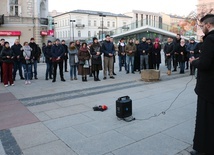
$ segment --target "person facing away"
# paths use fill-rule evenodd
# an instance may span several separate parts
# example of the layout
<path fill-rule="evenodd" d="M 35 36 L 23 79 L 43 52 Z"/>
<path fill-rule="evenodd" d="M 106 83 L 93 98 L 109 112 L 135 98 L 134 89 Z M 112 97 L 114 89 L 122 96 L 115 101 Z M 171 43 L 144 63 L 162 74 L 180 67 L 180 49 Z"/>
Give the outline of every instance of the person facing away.
<path fill-rule="evenodd" d="M 167 42 L 164 47 L 164 52 L 166 57 L 164 58 L 166 58 L 166 62 L 168 71 L 167 70 L 167 75 L 171 75 L 171 66 L 172 56 L 174 53 L 174 48 L 173 39 L 170 37 L 168 37 Z"/>
<path fill-rule="evenodd" d="M 12 76 L 13 64 L 14 56 L 11 48 L 10 47 L 9 42 L 5 41 L 7 42 L 4 42 L 4 47 L 2 51 L 1 52 L 2 63 L 3 71 L 3 76 L 4 86 L 7 87 L 8 87 L 9 84 L 13 86 L 14 86 L 14 82 Z"/>
<path fill-rule="evenodd" d="M 113 57 L 115 53 L 115 48 L 113 43 L 111 42 L 110 41 L 110 36 L 108 35 L 106 35 L 105 40 L 102 45 L 101 50 L 102 53 L 104 53 L 104 78 L 102 79 L 106 80 L 107 78 L 107 73 L 109 67 L 110 78 L 112 79 L 116 78 L 113 75 Z"/>
<path fill-rule="evenodd" d="M 192 66 L 198 69 L 197 76 L 197 80 L 196 84 L 195 91 L 197 95 L 197 105 L 196 120 L 194 137 L 193 142 L 193 147 L 194 151 L 191 152 L 191 155 L 213 155 L 214 153 L 214 112 L 214 90 L 213 92 L 214 84 L 214 47 L 213 49 L 214 41 L 214 14 L 207 14 L 200 20 L 201 24 L 200 26 L 202 30 L 205 35 L 203 39 L 204 40 L 201 48 L 201 52 L 198 58 L 191 57 L 189 62 L 193 65 Z"/>
<path fill-rule="evenodd" d="M 52 46 L 51 51 L 53 66 L 53 78 L 52 82 L 56 82 L 56 76 L 57 70 L 57 66 L 59 66 L 60 76 L 62 82 L 66 82 L 65 81 L 63 73 L 63 66 L 64 52 L 65 54 L 64 47 L 60 44 L 60 40 L 58 39 L 56 39 L 56 41 L 55 45 Z"/>
<path fill-rule="evenodd" d="M 20 79 L 24 80 L 23 74 L 22 71 L 22 66 L 21 62 L 20 57 L 22 51 L 21 50 L 22 46 L 19 41 L 19 39 L 16 39 L 14 45 L 11 46 L 11 49 L 13 53 L 14 57 L 14 61 L 13 76 L 13 81 L 15 81 L 16 77 L 16 73 L 18 69 L 19 71 L 19 73 Z"/>
<path fill-rule="evenodd" d="M 45 57 L 46 69 L 45 80 L 52 79 L 53 79 L 52 76 L 53 65 L 52 64 L 52 52 L 51 54 L 52 42 L 49 40 L 48 39 L 47 46 L 43 49 L 44 57 Z"/>

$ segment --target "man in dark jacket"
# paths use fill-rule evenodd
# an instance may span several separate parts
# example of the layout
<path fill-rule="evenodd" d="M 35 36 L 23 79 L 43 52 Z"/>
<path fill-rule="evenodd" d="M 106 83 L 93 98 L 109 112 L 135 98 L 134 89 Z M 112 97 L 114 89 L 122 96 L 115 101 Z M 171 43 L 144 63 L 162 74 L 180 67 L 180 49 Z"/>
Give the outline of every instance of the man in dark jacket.
<path fill-rule="evenodd" d="M 142 41 L 139 46 L 140 60 L 140 71 L 143 69 L 149 69 L 148 58 L 148 44 L 146 42 L 146 37 L 144 37 L 143 36 Z M 144 62 L 146 66 L 145 68 L 144 66 Z"/>
<path fill-rule="evenodd" d="M 181 35 L 179 34 L 178 33 L 174 42 L 174 54 L 172 55 L 173 65 L 174 69 L 173 72 L 177 71 L 178 61 L 178 54 L 179 56 L 178 52 L 178 48 L 180 44 L 181 39 Z"/>
<path fill-rule="evenodd" d="M 192 155 L 200 155 L 204 154 L 209 155 L 213 155 L 214 153 L 214 149 L 213 151 L 214 145 L 214 90 L 213 92 L 214 84 L 214 47 L 213 49 L 214 41 L 214 14 L 208 14 L 202 18 L 201 21 L 201 28 L 205 35 L 204 40 L 199 58 L 196 59 L 193 57 L 190 58 L 190 63 L 192 63 L 192 65 L 198 69 L 197 81 L 195 89 L 196 94 L 198 95 L 197 106 L 196 122 L 194 139 L 193 142 L 193 149 L 196 150 L 191 152 Z"/>
<path fill-rule="evenodd" d="M 125 67 L 125 71 L 126 71 L 126 57 L 125 46 L 126 46 L 124 42 L 125 41 L 124 38 L 121 38 L 121 39 L 118 45 L 118 51 L 119 65 L 119 71 L 122 71 L 122 66 L 124 66 Z"/>
<path fill-rule="evenodd" d="M 189 44 L 188 43 L 187 47 L 188 56 L 190 56 L 187 58 L 194 57 L 194 53 L 197 43 L 196 44 L 195 39 L 196 38 L 192 37 L 191 36 Z M 190 66 L 190 75 L 194 75 L 195 73 L 195 69 L 192 65 L 191 63 Z"/>
<path fill-rule="evenodd" d="M 150 38 L 148 38 L 146 42 L 147 42 L 148 46 L 148 51 L 147 49 L 148 53 L 148 59 L 149 69 L 153 69 L 153 57 L 152 53 L 153 49 L 153 44 Z"/>
<path fill-rule="evenodd" d="M 113 79 L 114 79 L 113 72 L 113 55 L 115 54 L 115 50 L 114 45 L 111 41 L 110 43 L 110 36 L 108 35 L 106 35 L 106 39 L 103 43 L 102 45 L 101 52 L 104 53 L 104 78 L 102 79 L 106 80 L 107 76 L 107 73 L 109 67 L 110 78 Z"/>
<path fill-rule="evenodd" d="M 62 40 L 61 43 L 64 48 L 65 52 L 64 58 L 63 62 L 64 60 L 64 68 L 65 72 L 68 72 L 67 67 L 68 53 L 68 47 L 65 43 L 65 40 Z"/>
<path fill-rule="evenodd" d="M 37 66 L 39 54 L 39 50 L 37 44 L 36 45 L 35 40 L 36 39 L 32 38 L 31 37 L 29 45 L 32 49 L 32 53 L 31 51 L 32 54 L 34 63 L 32 65 L 32 77 L 30 78 L 33 78 L 33 72 L 34 74 L 34 78 L 37 79 L 38 79 L 37 76 Z"/>
<path fill-rule="evenodd" d="M 168 37 L 167 42 L 164 47 L 164 51 L 166 58 L 165 56 L 167 65 L 168 72 L 167 70 L 167 75 L 171 75 L 171 66 L 172 56 L 174 53 L 174 48 L 173 39 L 170 37 Z"/>
<path fill-rule="evenodd" d="M 0 74 L 1 82 L 3 82 L 3 70 L 1 56 L 0 58 Z M 1 39 L 0 44 L 0 56 L 3 49 L 5 40 L 5 39 Z"/>
<path fill-rule="evenodd" d="M 59 66 L 61 81 L 65 82 L 65 80 L 63 74 L 63 61 L 65 52 L 64 47 L 60 44 L 60 40 L 58 39 L 56 39 L 56 44 L 52 46 L 51 51 L 53 66 L 53 78 L 52 82 L 56 82 L 56 75 L 57 69 L 57 65 L 59 65 Z"/>
<path fill-rule="evenodd" d="M 17 69 L 19 70 L 19 73 L 20 79 L 24 80 L 23 74 L 22 71 L 22 64 L 20 58 L 22 45 L 19 43 L 19 39 L 16 39 L 14 45 L 12 45 L 11 49 L 13 53 L 14 57 L 13 62 L 14 62 L 13 75 L 13 81 L 15 81 Z"/>

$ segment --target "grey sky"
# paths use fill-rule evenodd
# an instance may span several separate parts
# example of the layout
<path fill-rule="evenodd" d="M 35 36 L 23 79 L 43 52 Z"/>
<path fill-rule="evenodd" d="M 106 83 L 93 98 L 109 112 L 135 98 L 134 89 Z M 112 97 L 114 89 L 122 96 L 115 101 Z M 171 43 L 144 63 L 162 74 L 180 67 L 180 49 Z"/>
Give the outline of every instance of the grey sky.
<path fill-rule="evenodd" d="M 191 11 L 196 10 L 197 0 L 49 0 L 49 11 L 56 10 L 60 12 L 66 12 L 78 9 L 89 10 L 101 11 L 105 11 L 115 13 L 122 13 L 129 12 L 132 10 L 140 10 L 154 12 L 161 12 L 174 14 L 181 15 L 188 15 Z"/>

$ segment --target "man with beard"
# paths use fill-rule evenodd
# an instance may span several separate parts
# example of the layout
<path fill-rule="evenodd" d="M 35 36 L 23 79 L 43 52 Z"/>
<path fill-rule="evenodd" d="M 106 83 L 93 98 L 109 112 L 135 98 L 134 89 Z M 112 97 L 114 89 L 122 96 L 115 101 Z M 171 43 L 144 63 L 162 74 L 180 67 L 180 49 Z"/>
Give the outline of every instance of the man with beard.
<path fill-rule="evenodd" d="M 148 59 L 148 44 L 146 42 L 146 37 L 144 37 L 143 36 L 142 41 L 139 46 L 140 58 L 140 71 L 143 69 L 148 69 L 149 68 Z M 145 63 L 145 67 L 144 65 Z"/>
<path fill-rule="evenodd" d="M 64 48 L 65 52 L 64 58 L 63 62 L 64 60 L 64 64 L 65 70 L 64 68 L 65 72 L 68 72 L 67 67 L 68 53 L 68 47 L 65 43 L 65 40 L 62 40 L 61 43 Z"/>
<path fill-rule="evenodd" d="M 178 33 L 174 42 L 174 46 L 175 50 L 174 48 L 174 54 L 172 56 L 174 70 L 172 71 L 175 72 L 177 71 L 178 61 L 178 48 L 180 44 L 181 39 L 181 35 L 179 34 Z"/>
<path fill-rule="evenodd" d="M 29 45 L 32 49 L 33 62 L 32 67 L 32 74 L 31 78 L 33 78 L 33 72 L 34 74 L 34 78 L 37 79 L 38 79 L 37 76 L 37 66 L 39 54 L 39 50 L 38 46 L 35 42 L 35 40 L 36 39 L 32 38 L 31 37 Z"/>
<path fill-rule="evenodd" d="M 196 38 L 192 37 L 191 36 L 189 44 L 187 46 L 188 58 L 193 57 L 194 57 L 195 53 L 194 55 L 194 52 L 196 48 L 197 42 L 196 44 L 195 39 Z M 195 73 L 195 69 L 192 65 L 191 63 L 190 66 L 190 75 L 194 75 Z"/>
<path fill-rule="evenodd" d="M 3 70 L 1 56 L 0 58 L 0 72 L 1 82 L 3 82 Z M 1 39 L 0 46 L 0 55 L 2 51 L 4 46 L 5 39 Z"/>
<path fill-rule="evenodd" d="M 204 40 L 199 58 L 190 57 L 190 62 L 192 66 L 197 68 L 198 70 L 197 77 L 197 81 L 195 89 L 195 91 L 198 97 L 197 104 L 196 123 L 195 127 L 195 131 L 193 143 L 193 149 L 196 150 L 191 152 L 191 155 L 213 155 L 214 153 L 214 149 L 213 151 L 214 145 L 214 97 L 213 99 L 214 93 L 213 89 L 214 87 L 214 47 L 213 49 L 214 41 L 214 14 L 208 14 L 205 16 L 200 20 L 201 24 L 202 31 L 203 31 L 205 35 L 203 39 Z"/>
<path fill-rule="evenodd" d="M 22 50 L 21 52 L 22 45 L 19 43 L 19 39 L 16 39 L 14 45 L 12 45 L 11 49 L 13 53 L 14 58 L 13 60 L 14 64 L 13 75 L 13 81 L 15 81 L 17 69 L 19 70 L 19 73 L 20 79 L 24 80 L 23 74 L 22 71 L 22 64 L 20 58 Z"/>

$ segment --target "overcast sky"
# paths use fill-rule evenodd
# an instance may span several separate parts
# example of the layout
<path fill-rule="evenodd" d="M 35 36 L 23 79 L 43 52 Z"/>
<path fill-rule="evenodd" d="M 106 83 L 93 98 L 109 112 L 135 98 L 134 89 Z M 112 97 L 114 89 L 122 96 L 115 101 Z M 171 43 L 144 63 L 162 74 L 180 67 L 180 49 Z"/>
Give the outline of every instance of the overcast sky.
<path fill-rule="evenodd" d="M 197 0 L 49 0 L 49 11 L 56 10 L 60 12 L 66 12 L 78 9 L 89 10 L 99 11 L 103 11 L 115 13 L 120 13 L 131 12 L 131 10 L 140 10 L 154 12 L 159 13 L 157 12 L 162 12 L 170 14 L 185 15 L 187 15 L 192 11 L 196 10 Z"/>

